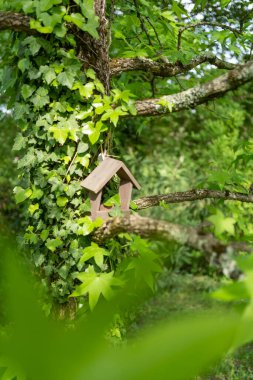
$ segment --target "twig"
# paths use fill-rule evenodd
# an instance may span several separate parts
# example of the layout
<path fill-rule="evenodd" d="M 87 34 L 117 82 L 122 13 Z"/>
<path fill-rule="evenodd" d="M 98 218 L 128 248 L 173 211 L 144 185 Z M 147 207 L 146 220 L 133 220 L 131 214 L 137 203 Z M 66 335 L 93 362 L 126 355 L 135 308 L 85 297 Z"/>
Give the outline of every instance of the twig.
<path fill-rule="evenodd" d="M 178 33 L 178 37 L 177 50 L 180 50 L 181 48 L 181 44 L 182 34 L 183 34 L 185 30 L 195 28 L 200 26 L 204 26 L 219 27 L 225 30 L 227 29 L 228 30 L 232 31 L 235 35 L 239 35 L 242 34 L 241 28 L 240 30 L 236 29 L 228 25 L 220 23 L 211 22 L 207 22 L 203 21 L 205 22 L 199 22 L 187 25 L 184 26 L 179 28 Z"/>
<path fill-rule="evenodd" d="M 220 199 L 234 201 L 238 201 L 248 203 L 253 203 L 253 194 L 247 194 L 236 192 L 224 191 L 204 189 L 195 189 L 189 191 L 170 193 L 166 194 L 143 197 L 134 201 L 138 209 L 138 210 L 145 209 L 150 207 L 159 206 L 162 202 L 168 204 L 186 202 L 190 202 L 198 200 L 209 199 Z"/>

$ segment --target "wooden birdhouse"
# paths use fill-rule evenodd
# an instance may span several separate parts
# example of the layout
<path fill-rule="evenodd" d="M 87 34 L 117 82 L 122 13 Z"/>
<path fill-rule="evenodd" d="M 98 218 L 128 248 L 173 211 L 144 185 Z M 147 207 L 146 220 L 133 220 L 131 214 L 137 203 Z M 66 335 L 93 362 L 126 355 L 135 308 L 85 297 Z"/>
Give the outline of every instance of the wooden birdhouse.
<path fill-rule="evenodd" d="M 139 184 L 128 169 L 123 162 L 109 157 L 107 157 L 81 182 L 81 186 L 88 190 L 89 190 L 89 195 L 91 202 L 91 217 L 94 221 L 98 216 L 105 220 L 109 217 L 109 213 L 114 207 L 107 207 L 102 204 L 102 198 L 103 190 L 115 174 L 120 178 L 119 193 L 121 205 L 121 209 L 123 213 L 128 213 L 131 199 L 132 190 L 133 186 L 137 189 L 141 188 Z"/>

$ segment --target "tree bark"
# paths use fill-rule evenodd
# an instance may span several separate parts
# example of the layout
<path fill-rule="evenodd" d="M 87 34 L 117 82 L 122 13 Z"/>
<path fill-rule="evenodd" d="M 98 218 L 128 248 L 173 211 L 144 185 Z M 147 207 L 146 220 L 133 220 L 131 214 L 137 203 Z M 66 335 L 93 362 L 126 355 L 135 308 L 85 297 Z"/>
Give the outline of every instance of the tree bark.
<path fill-rule="evenodd" d="M 123 232 L 125 232 L 137 234 L 145 238 L 154 238 L 161 239 L 187 246 L 197 250 L 203 251 L 209 254 L 215 253 L 219 255 L 231 251 L 236 251 L 241 250 L 246 251 L 250 251 L 250 247 L 244 243 L 233 243 L 225 244 L 218 240 L 211 234 L 203 234 L 197 229 L 193 227 L 188 227 L 172 223 L 166 221 L 130 215 L 130 216 L 111 218 L 106 221 L 99 229 L 97 229 L 93 235 L 93 240 L 100 244 L 106 240 L 114 237 Z"/>
<path fill-rule="evenodd" d="M 225 200 L 238 201 L 248 203 L 253 203 L 253 194 L 246 194 L 235 192 L 204 189 L 196 189 L 182 192 L 178 192 L 166 194 L 143 197 L 134 201 L 136 205 L 138 210 L 145 209 L 150 207 L 159 206 L 162 201 L 167 204 L 172 203 L 188 202 L 193 201 L 205 199 L 221 199 Z"/>
<path fill-rule="evenodd" d="M 39 33 L 35 30 L 30 28 L 30 18 L 24 14 L 11 12 L 0 12 L 0 30 L 11 30 L 19 32 L 25 32 L 32 35 Z"/>
<path fill-rule="evenodd" d="M 203 63 L 208 63 L 213 65 L 220 69 L 224 69 L 231 70 L 238 66 L 235 64 L 224 61 L 218 58 L 212 53 L 205 53 L 198 56 L 193 59 L 187 64 L 183 64 L 179 61 L 173 63 L 169 62 L 154 61 L 154 60 L 142 57 L 140 58 L 115 58 L 110 60 L 110 64 L 111 76 L 115 76 L 121 74 L 122 72 L 133 71 L 139 70 L 144 71 L 151 73 L 156 76 L 165 77 L 172 77 L 179 74 L 184 73 L 194 68 Z"/>
<path fill-rule="evenodd" d="M 146 99 L 138 101 L 136 103 L 137 114 L 141 116 L 159 116 L 168 114 L 172 112 L 178 112 L 182 110 L 193 108 L 201 104 L 206 103 L 211 100 L 219 97 L 223 95 L 227 92 L 235 89 L 253 79 L 253 61 L 251 61 L 227 73 L 205 83 L 201 84 L 179 93 L 165 96 L 154 99 Z M 159 104 L 161 100 L 168 103 L 170 107 Z"/>

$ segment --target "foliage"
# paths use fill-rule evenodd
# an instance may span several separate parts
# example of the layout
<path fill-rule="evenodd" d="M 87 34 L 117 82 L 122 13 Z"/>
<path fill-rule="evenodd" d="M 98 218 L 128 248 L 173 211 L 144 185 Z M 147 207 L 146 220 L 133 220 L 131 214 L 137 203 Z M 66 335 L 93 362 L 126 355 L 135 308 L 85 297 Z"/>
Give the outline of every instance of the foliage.
<path fill-rule="evenodd" d="M 234 190 L 247 193 L 251 182 L 252 160 L 252 133 L 249 127 L 251 120 L 249 104 L 243 100 L 246 92 L 251 90 L 251 84 L 244 90 L 239 90 L 240 104 L 230 96 L 195 110 L 182 112 L 179 116 L 171 115 L 158 120 L 129 118 L 121 121 L 122 116 L 135 116 L 134 98 L 158 97 L 185 89 L 214 77 L 218 72 L 207 66 L 197 68 L 186 75 L 172 78 L 155 78 L 148 72 L 129 72 L 112 79 L 112 88 L 109 96 L 92 67 L 84 69 L 79 47 L 78 33 L 84 32 L 96 41 L 98 37 L 98 20 L 94 12 L 93 1 L 75 0 L 71 6 L 68 0 L 14 1 L 8 3 L 1 1 L 1 9 L 22 12 L 31 17 L 30 27 L 41 34 L 28 36 L 24 33 L 2 32 L 1 89 L 2 101 L 7 107 L 19 129 L 14 142 L 14 152 L 17 156 L 19 182 L 15 184 L 14 195 L 17 204 L 24 205 L 26 225 L 24 244 L 30 244 L 33 263 L 49 285 L 50 291 L 58 302 L 66 302 L 71 294 L 88 294 L 94 306 L 101 293 L 107 297 L 107 291 L 90 285 L 104 280 L 108 289 L 125 281 L 125 276 L 132 276 L 134 281 L 142 280 L 154 290 L 154 275 L 159 271 L 157 255 L 151 247 L 148 252 L 144 242 L 135 247 L 138 238 L 124 235 L 106 243 L 105 247 L 97 247 L 93 256 L 87 249 L 92 249 L 91 234 L 102 222 L 98 220 L 93 223 L 88 216 L 90 205 L 79 183 L 98 163 L 97 156 L 101 149 L 124 158 L 141 179 L 143 195 L 179 190 L 202 185 L 211 189 Z M 109 57 L 148 57 L 155 61 L 185 64 L 208 48 L 209 52 L 219 53 L 220 58 L 231 59 L 240 63 L 250 58 L 250 3 L 246 1 L 198 2 L 187 5 L 183 2 L 170 1 L 166 5 L 162 2 L 139 0 L 135 2 L 107 2 L 107 13 L 112 33 Z M 249 216 L 252 206 L 221 202 L 201 203 L 192 205 L 166 206 L 162 211 L 165 219 L 196 225 L 200 221 L 209 220 L 212 230 L 224 243 L 229 239 L 251 242 L 252 226 Z M 179 29 L 198 19 L 225 24 L 244 31 L 236 34 L 230 29 L 207 26 L 186 29 L 181 37 L 181 48 L 178 47 Z M 104 200 L 106 204 L 118 204 L 109 188 Z M 173 112 L 173 105 L 163 99 L 157 103 Z M 190 251 L 188 268 L 198 253 Z M 169 249 L 176 255 L 181 252 L 173 244 Z M 147 213 L 159 217 L 160 209 Z M 127 256 L 129 264 L 120 265 Z M 116 206 L 112 216 L 119 213 Z"/>
<path fill-rule="evenodd" d="M 143 379 L 147 377 L 162 379 L 168 378 L 168 374 L 175 379 L 182 379 L 196 376 L 204 372 L 220 359 L 226 352 L 252 340 L 252 285 L 249 289 L 249 302 L 239 312 L 215 313 L 197 314 L 171 322 L 165 322 L 147 331 L 134 341 L 122 347 L 113 348 L 109 346 L 104 337 L 105 330 L 109 328 L 113 317 L 118 310 L 133 305 L 133 299 L 132 288 L 130 282 L 111 302 L 102 304 L 90 315 L 71 324 L 63 323 L 45 318 L 38 300 L 42 300 L 40 288 L 29 275 L 27 271 L 15 265 L 20 260 L 17 256 L 13 256 L 13 250 L 9 248 L 6 241 L 1 241 L 1 246 L 5 259 L 1 264 L 1 269 L 5 274 L 5 284 L 0 286 L 4 293 L 4 304 L 8 312 L 8 321 L 12 323 L 7 327 L 1 329 L 0 342 L 0 350 L 2 378 L 11 379 L 16 376 L 20 379 L 54 379 L 77 379 L 82 378 L 99 379 L 103 376 L 113 379 L 117 379 L 120 373 L 123 379 Z M 248 260 L 244 260 L 243 266 L 246 271 L 245 283 L 250 283 L 252 255 Z M 142 289 L 138 287 L 136 295 L 142 294 Z"/>
<path fill-rule="evenodd" d="M 102 223 L 99 220 L 93 223 L 89 217 L 84 215 L 89 211 L 88 201 L 84 202 L 80 182 L 96 164 L 97 152 L 106 134 L 111 133 L 112 126 L 116 126 L 120 115 L 135 112 L 128 91 L 113 90 L 110 96 L 105 95 L 104 88 L 91 68 L 84 72 L 74 50 L 75 44 L 73 34 L 66 35 L 65 21 L 74 23 L 80 29 L 88 32 L 97 39 L 97 20 L 94 16 L 93 5 L 91 1 L 88 7 L 76 1 L 84 15 L 77 13 L 68 14 L 68 10 L 60 0 L 55 2 L 42 1 L 26 2 L 16 2 L 8 5 L 19 11 L 21 7 L 24 12 L 37 18 L 31 21 L 31 26 L 41 33 L 51 33 L 57 35 L 46 40 L 41 37 L 29 36 L 18 37 L 12 33 L 7 40 L 9 45 L 4 51 L 2 66 L 2 90 L 8 99 L 8 108 L 13 110 L 13 116 L 20 129 L 15 139 L 14 151 L 21 156 L 18 161 L 19 177 L 19 185 L 14 188 L 16 204 L 26 201 L 26 217 L 29 222 L 24 236 L 25 242 L 33 246 L 33 260 L 36 267 L 41 269 L 50 284 L 52 293 L 59 301 L 65 301 L 73 288 L 78 270 L 84 269 L 84 265 L 78 263 L 84 248 L 90 245 L 89 234 Z M 107 272 L 110 267 L 109 263 L 103 267 L 95 266 L 98 272 Z M 13 87 L 21 89 L 16 93 Z M 86 268 L 91 268 L 87 263 Z"/>

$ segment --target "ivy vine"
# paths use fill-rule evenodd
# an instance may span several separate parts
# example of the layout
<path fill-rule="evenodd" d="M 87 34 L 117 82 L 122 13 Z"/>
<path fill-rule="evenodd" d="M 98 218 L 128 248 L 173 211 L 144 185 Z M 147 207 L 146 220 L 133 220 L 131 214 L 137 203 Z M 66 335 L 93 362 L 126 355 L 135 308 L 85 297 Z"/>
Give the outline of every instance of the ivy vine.
<path fill-rule="evenodd" d="M 93 9 L 93 1 L 75 0 L 78 12 L 72 13 L 67 1 L 57 0 L 33 0 L 24 4 L 18 0 L 11 5 L 16 10 L 21 9 L 32 17 L 30 26 L 47 37 L 10 34 L 10 46 L 3 60 L 2 85 L 9 98 L 8 108 L 12 109 L 14 117 L 21 131 L 17 134 L 13 148 L 18 154 L 19 183 L 14 190 L 16 202 L 25 204 L 27 224 L 23 242 L 29 244 L 33 262 L 48 284 L 52 295 L 58 302 L 65 302 L 69 296 L 78 296 L 89 294 L 90 307 L 94 308 L 101 293 L 107 298 L 113 285 L 119 286 L 122 282 L 114 276 L 115 263 L 119 258 L 113 255 L 113 250 L 124 251 L 120 245 L 109 246 L 111 252 L 91 242 L 90 233 L 104 222 L 100 218 L 93 222 L 89 216 L 90 210 L 89 201 L 80 185 L 81 180 L 97 165 L 97 158 L 102 144 L 106 144 L 113 128 L 117 126 L 119 116 L 136 113 L 130 92 L 116 88 L 111 91 L 110 96 L 105 94 L 104 86 L 97 78 L 94 69 L 84 70 L 77 54 L 75 35 L 70 33 L 66 34 L 66 22 L 88 33 L 94 38 L 98 38 L 98 21 Z M 124 237 L 128 251 L 130 243 L 136 246 L 136 239 L 129 236 Z M 144 261 L 147 248 L 140 238 Z M 156 272 L 158 268 L 156 262 L 150 272 Z M 148 275 L 148 286 L 153 286 Z M 137 254 L 134 248 L 131 255 Z M 149 256 L 155 261 L 156 257 Z"/>

